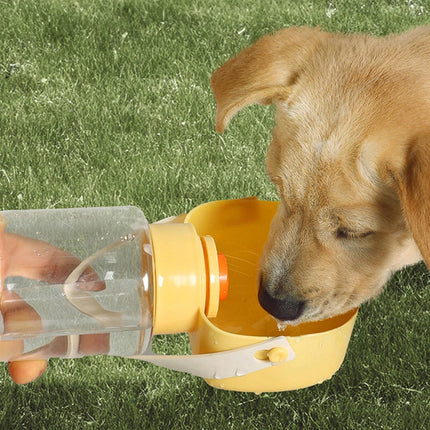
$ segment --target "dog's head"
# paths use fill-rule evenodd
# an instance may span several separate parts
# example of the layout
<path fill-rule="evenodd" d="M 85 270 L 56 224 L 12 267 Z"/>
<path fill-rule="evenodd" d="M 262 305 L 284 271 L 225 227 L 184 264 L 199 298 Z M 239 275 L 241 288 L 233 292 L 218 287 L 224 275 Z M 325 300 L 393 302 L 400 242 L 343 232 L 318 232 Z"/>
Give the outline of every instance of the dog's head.
<path fill-rule="evenodd" d="M 422 28 L 400 35 L 378 38 L 361 35 L 343 36 L 306 28 L 289 28 L 262 39 L 226 63 L 213 74 L 211 82 L 217 102 L 216 129 L 221 132 L 240 109 L 252 103 L 277 104 L 276 125 L 267 157 L 267 170 L 279 193 L 280 201 L 260 263 L 259 299 L 262 306 L 277 319 L 298 323 L 325 318 L 348 311 L 378 294 L 392 273 L 402 267 L 423 259 L 430 265 L 430 29 Z"/>

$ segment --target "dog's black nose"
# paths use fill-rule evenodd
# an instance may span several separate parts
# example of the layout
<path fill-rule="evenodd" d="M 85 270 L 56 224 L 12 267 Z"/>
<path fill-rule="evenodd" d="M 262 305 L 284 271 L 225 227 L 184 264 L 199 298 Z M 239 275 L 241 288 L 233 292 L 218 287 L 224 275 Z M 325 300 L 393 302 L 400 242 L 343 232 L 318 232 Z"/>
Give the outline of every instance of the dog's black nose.
<path fill-rule="evenodd" d="M 302 313 L 304 309 L 305 305 L 305 301 L 297 300 L 299 299 L 289 296 L 285 296 L 281 298 L 276 298 L 269 294 L 265 288 L 260 287 L 258 297 L 260 305 L 268 312 L 277 319 L 283 321 L 291 321 L 297 319 Z"/>

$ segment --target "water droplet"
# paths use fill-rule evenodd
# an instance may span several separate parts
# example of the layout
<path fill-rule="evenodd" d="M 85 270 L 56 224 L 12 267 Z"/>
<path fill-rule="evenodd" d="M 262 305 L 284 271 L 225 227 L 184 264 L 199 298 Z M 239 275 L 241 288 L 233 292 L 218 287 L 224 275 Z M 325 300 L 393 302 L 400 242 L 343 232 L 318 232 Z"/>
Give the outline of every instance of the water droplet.
<path fill-rule="evenodd" d="M 283 331 L 287 328 L 288 324 L 288 322 L 284 321 L 277 320 L 277 327 L 279 331 Z"/>
<path fill-rule="evenodd" d="M 148 255 L 152 255 L 152 248 L 150 244 L 144 244 L 143 248 L 146 254 L 147 253 Z"/>

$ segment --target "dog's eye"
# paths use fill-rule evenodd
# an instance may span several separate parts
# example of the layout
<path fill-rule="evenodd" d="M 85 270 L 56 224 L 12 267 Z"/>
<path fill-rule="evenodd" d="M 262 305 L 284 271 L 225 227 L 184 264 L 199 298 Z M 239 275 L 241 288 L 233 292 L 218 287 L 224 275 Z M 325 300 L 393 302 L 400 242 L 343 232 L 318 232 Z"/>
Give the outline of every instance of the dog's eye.
<path fill-rule="evenodd" d="M 350 230 L 343 228 L 339 228 L 336 233 L 337 238 L 340 239 L 359 239 L 367 237 L 373 234 L 373 231 L 360 232 L 358 231 Z"/>

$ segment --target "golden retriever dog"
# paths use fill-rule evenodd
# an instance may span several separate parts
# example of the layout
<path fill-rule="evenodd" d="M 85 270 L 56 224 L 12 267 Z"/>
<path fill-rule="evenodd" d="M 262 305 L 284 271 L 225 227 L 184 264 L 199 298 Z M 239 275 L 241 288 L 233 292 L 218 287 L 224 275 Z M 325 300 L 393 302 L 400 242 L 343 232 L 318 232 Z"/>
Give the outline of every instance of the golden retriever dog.
<path fill-rule="evenodd" d="M 423 260 L 430 266 L 430 27 L 422 27 L 400 34 L 384 37 L 334 34 L 311 28 L 292 27 L 263 38 L 215 71 L 211 81 L 217 104 L 216 127 L 220 133 L 239 110 L 253 103 L 276 104 L 276 124 L 267 156 L 267 171 L 279 193 L 280 201 L 260 263 L 260 281 L 258 297 L 262 307 L 279 320 L 294 324 L 326 318 L 345 312 L 378 295 L 391 274 L 401 268 Z"/>

